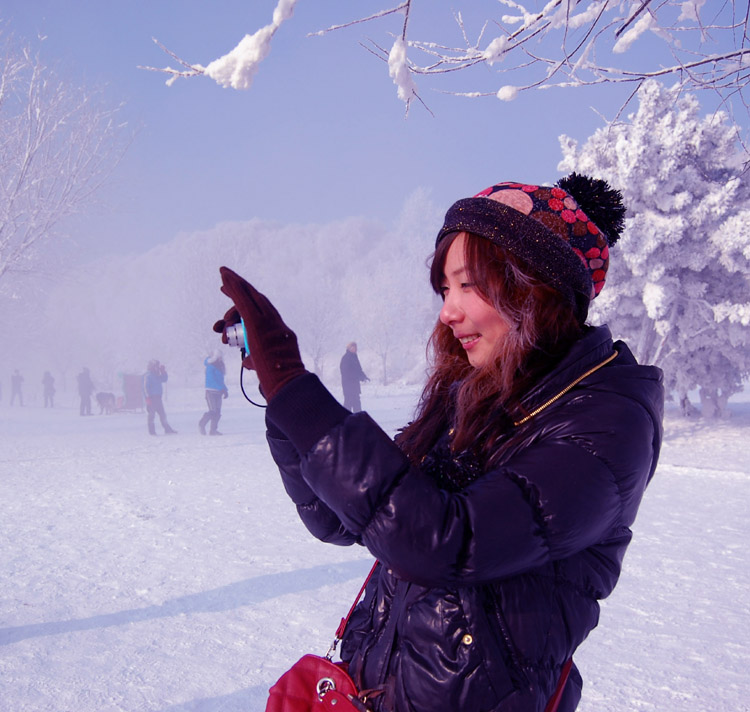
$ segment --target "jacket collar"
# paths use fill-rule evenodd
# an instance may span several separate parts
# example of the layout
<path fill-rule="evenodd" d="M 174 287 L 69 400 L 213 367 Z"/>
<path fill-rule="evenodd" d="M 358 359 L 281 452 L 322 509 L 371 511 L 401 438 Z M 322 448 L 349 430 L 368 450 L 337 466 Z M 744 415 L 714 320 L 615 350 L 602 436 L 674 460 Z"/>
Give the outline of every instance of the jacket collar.
<path fill-rule="evenodd" d="M 583 337 L 576 342 L 553 370 L 542 379 L 522 400 L 523 407 L 528 416 L 514 424 L 519 425 L 529 419 L 529 414 L 535 414 L 569 390 L 585 377 L 613 359 L 617 352 L 613 344 L 610 329 L 606 326 L 586 327 Z"/>

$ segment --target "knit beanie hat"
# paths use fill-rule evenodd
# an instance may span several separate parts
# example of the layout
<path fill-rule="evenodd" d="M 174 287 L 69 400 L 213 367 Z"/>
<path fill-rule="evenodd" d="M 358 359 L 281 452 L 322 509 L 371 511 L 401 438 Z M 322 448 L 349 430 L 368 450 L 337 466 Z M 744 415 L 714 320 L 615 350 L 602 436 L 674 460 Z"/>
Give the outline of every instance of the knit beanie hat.
<path fill-rule="evenodd" d="M 573 173 L 549 187 L 513 182 L 498 183 L 469 198 L 459 200 L 447 211 L 443 226 L 437 236 L 436 245 L 448 234 L 465 231 L 488 239 L 509 252 L 524 263 L 542 280 L 559 291 L 574 307 L 580 323 L 585 322 L 590 302 L 603 288 L 609 263 L 609 247 L 616 242 L 624 225 L 625 210 L 620 192 L 613 189 L 604 181 Z"/>

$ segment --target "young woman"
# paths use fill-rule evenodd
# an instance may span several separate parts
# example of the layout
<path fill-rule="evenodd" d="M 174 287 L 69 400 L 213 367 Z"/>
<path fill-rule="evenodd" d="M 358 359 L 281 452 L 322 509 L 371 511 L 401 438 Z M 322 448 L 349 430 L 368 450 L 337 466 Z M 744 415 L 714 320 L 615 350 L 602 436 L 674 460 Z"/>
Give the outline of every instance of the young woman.
<path fill-rule="evenodd" d="M 287 490 L 309 530 L 321 540 L 338 544 L 362 543 L 380 562 L 343 637 L 341 655 L 360 690 L 374 690 L 367 703 L 378 712 L 542 712 L 562 678 L 565 683 L 558 712 L 574 711 L 581 696 L 581 675 L 566 663 L 598 621 L 599 602 L 615 586 L 641 497 L 656 465 L 661 439 L 663 392 L 659 369 L 638 365 L 624 342 L 613 342 L 608 328 L 585 326 L 589 303 L 604 286 L 610 247 L 620 232 L 624 210 L 618 195 L 604 183 L 573 174 L 553 187 L 504 182 L 451 206 L 437 240 L 430 281 L 444 301 L 432 338 L 432 368 L 415 418 L 393 442 L 365 413 L 349 413 L 302 364 L 295 337 L 266 298 L 232 271 L 222 267 L 223 290 L 235 303 L 216 330 L 243 318 L 252 357 L 244 365 L 256 369 L 267 406 L 268 441 Z"/>

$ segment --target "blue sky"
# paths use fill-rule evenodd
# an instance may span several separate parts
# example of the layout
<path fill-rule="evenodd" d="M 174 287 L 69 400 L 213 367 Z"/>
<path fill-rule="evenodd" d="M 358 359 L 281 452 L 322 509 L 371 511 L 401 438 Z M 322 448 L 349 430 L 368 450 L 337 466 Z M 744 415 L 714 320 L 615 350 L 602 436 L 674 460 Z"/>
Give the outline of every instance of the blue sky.
<path fill-rule="evenodd" d="M 554 181 L 560 176 L 558 137 L 562 132 L 584 141 L 603 121 L 591 107 L 612 118 L 631 89 L 527 92 L 510 104 L 491 98 L 468 100 L 435 92 L 426 81 L 418 85 L 434 116 L 415 104 L 407 119 L 384 63 L 358 44 L 371 38 L 389 46 L 388 30 L 398 31 L 401 20 L 395 17 L 319 37 L 306 37 L 307 33 L 366 14 L 387 5 L 377 0 L 358 1 L 356 14 L 351 0 L 301 0 L 293 18 L 281 27 L 250 91 L 223 89 L 206 77 L 179 81 L 168 88 L 165 75 L 146 71 L 137 66 L 174 64 L 150 41 L 153 36 L 188 61 L 205 64 L 231 50 L 242 37 L 269 23 L 276 0 L 67 0 L 4 0 L 0 13 L 6 31 L 34 44 L 44 61 L 75 83 L 104 86 L 111 102 L 126 102 L 121 113 L 135 131 L 133 142 L 102 198 L 106 201 L 96 212 L 76 220 L 75 234 L 96 253 L 140 252 L 184 232 L 209 229 L 219 222 L 257 217 L 287 223 L 324 222 L 358 214 L 390 222 L 396 217 L 405 198 L 418 187 L 429 189 L 438 206 L 446 206 L 499 180 Z M 415 36 L 442 36 L 457 43 L 458 31 L 451 19 L 451 5 L 443 0 L 415 5 L 411 28 Z M 481 18 L 497 12 L 497 2 L 461 3 L 468 26 L 478 32 Z M 462 89 L 497 88 L 507 81 L 493 78 L 491 69 L 460 76 Z"/>

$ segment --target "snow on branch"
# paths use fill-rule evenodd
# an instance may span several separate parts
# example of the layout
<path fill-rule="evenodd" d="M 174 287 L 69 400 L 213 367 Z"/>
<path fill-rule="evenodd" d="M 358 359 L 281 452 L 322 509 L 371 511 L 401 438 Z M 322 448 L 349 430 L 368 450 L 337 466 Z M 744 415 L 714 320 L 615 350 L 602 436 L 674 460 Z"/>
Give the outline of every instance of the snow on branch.
<path fill-rule="evenodd" d="M 467 22 L 459 10 L 447 17 L 443 27 L 429 30 L 449 38 L 452 26 L 457 39 L 453 44 L 415 37 L 423 25 L 433 27 L 434 8 L 428 0 L 402 0 L 394 4 L 384 2 L 383 9 L 306 34 L 317 36 L 364 26 L 375 27 L 397 15 L 405 16 L 398 33 L 387 27 L 388 42 L 369 38 L 363 46 L 383 61 L 401 99 L 408 106 L 417 95 L 415 78 L 429 78 L 440 92 L 469 97 L 493 96 L 506 101 L 527 90 L 631 82 L 638 84 L 653 76 L 671 76 L 683 90 L 713 90 L 726 107 L 733 104 L 750 113 L 750 105 L 744 96 L 750 77 L 750 37 L 748 33 L 749 4 L 733 0 L 718 3 L 696 0 L 549 0 L 539 9 L 535 0 L 498 0 L 499 9 L 491 16 L 477 19 L 475 8 L 469 0 L 456 0 L 475 18 Z M 247 90 L 262 60 L 269 54 L 271 41 L 282 22 L 290 18 L 297 0 L 277 0 L 272 23 L 246 36 L 232 51 L 205 66 L 184 61 L 162 46 L 178 65 L 152 70 L 169 73 L 168 85 L 181 77 L 207 75 L 223 86 Z M 478 75 L 469 71 L 478 65 L 491 70 Z M 450 77 L 463 72 L 462 86 Z"/>
<path fill-rule="evenodd" d="M 271 40 L 283 22 L 292 17 L 297 0 L 278 0 L 271 23 L 259 29 L 255 33 L 245 35 L 239 43 L 228 53 L 205 66 L 184 61 L 154 38 L 154 42 L 180 65 L 182 69 L 170 67 L 158 68 L 145 65 L 139 68 L 170 74 L 166 84 L 170 86 L 179 78 L 186 78 L 203 75 L 210 77 L 223 87 L 237 89 L 249 89 L 261 63 L 270 53 Z"/>

